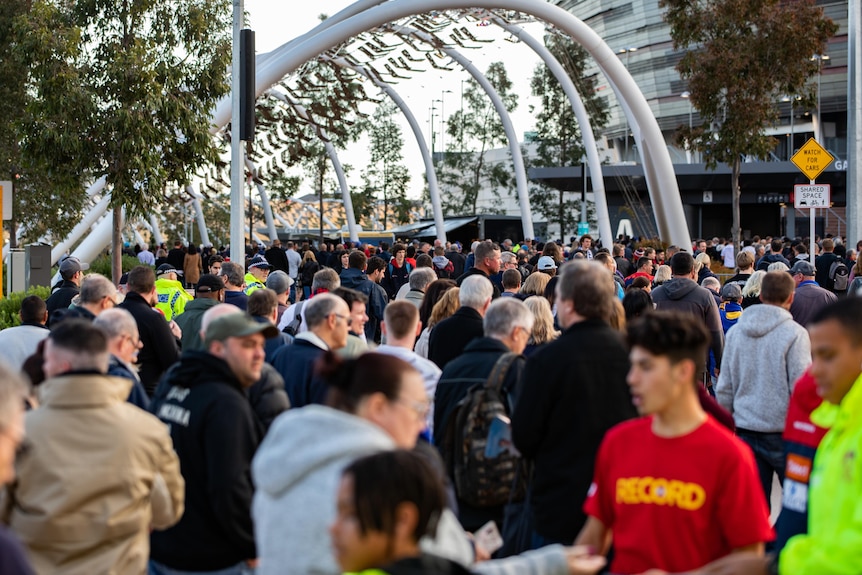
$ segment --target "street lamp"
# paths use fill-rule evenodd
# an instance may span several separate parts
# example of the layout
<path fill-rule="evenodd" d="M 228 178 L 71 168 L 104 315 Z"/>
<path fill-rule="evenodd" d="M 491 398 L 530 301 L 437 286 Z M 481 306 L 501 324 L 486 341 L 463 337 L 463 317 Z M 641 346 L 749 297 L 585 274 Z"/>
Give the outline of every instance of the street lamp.
<path fill-rule="evenodd" d="M 691 132 L 692 126 L 692 109 L 691 94 L 689 91 L 685 91 L 680 94 L 681 98 L 688 100 L 689 108 L 689 129 Z M 691 164 L 692 162 L 692 156 L 690 143 L 686 141 L 686 151 L 688 163 Z"/>
<path fill-rule="evenodd" d="M 444 127 L 446 122 L 444 112 L 444 94 L 453 92 L 450 90 L 441 90 L 441 98 L 439 101 L 441 104 L 440 112 L 441 146 L 441 157 L 445 157 L 445 129 Z"/>
<path fill-rule="evenodd" d="M 788 162 L 791 158 L 794 150 L 794 139 L 795 101 L 801 99 L 799 95 L 791 96 L 786 95 L 782 97 L 782 102 L 790 102 L 790 125 L 789 144 L 787 156 L 788 156 Z"/>
<path fill-rule="evenodd" d="M 821 81 L 823 62 L 830 60 L 830 56 L 823 54 L 815 54 L 809 59 L 812 61 L 818 61 L 817 94 L 817 124 L 815 136 L 818 143 L 822 144 L 821 100 Z"/>
<path fill-rule="evenodd" d="M 629 58 L 629 54 L 633 52 L 637 51 L 638 47 L 626 47 L 618 50 L 618 54 L 625 54 L 625 67 L 628 72 Z M 626 126 L 624 137 L 625 141 L 625 153 L 624 160 L 627 160 L 628 156 L 629 125 L 628 116 L 626 116 L 625 126 Z"/>
<path fill-rule="evenodd" d="M 436 135 L 434 123 L 435 116 L 435 112 L 437 109 L 434 105 L 432 100 L 432 104 L 429 109 L 429 127 L 430 133 L 431 153 L 432 161 L 434 157 Z"/>

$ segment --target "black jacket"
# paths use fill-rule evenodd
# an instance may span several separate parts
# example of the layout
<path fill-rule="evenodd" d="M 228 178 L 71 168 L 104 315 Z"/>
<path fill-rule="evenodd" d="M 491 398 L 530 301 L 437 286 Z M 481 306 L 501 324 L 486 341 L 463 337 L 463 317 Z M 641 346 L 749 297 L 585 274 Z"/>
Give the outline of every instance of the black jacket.
<path fill-rule="evenodd" d="M 378 569 L 388 575 L 469 575 L 471 572 L 461 565 L 451 560 L 433 555 L 423 553 L 422 555 L 418 557 L 401 559 L 387 566 Z"/>
<path fill-rule="evenodd" d="M 480 336 L 468 344 L 461 355 L 448 363 L 441 375 L 436 388 L 434 411 L 434 444 L 440 451 L 445 461 L 447 447 L 444 443 L 445 430 L 454 411 L 460 401 L 464 399 L 468 391 L 475 386 L 484 384 L 499 359 L 510 350 L 499 340 Z M 459 519 L 464 529 L 471 532 L 478 529 L 491 520 L 496 521 L 498 525 L 502 525 L 503 507 L 478 508 L 469 506 L 458 498 Z M 526 358 L 518 357 L 511 365 L 503 381 L 503 388 L 509 398 L 510 406 L 515 406 L 519 392 L 519 384 Z"/>
<path fill-rule="evenodd" d="M 177 340 L 171 332 L 168 323 L 163 315 L 152 307 L 139 293 L 129 292 L 122 303 L 118 307 L 128 310 L 136 321 L 140 339 L 143 345 L 138 355 L 139 375 L 141 382 L 148 394 L 152 396 L 160 378 L 169 367 L 179 359 L 179 349 Z"/>
<path fill-rule="evenodd" d="M 600 320 L 587 320 L 570 326 L 556 341 L 547 344 L 527 359 L 521 384 L 521 391 L 512 419 L 514 445 L 527 459 L 534 462 L 532 498 L 536 529 L 540 534 L 554 542 L 569 544 L 575 539 L 586 520 L 582 507 L 593 477 L 595 457 L 604 435 L 612 426 L 637 415 L 631 400 L 626 378 L 629 367 L 628 353 L 619 334 Z"/>
<path fill-rule="evenodd" d="M 256 557 L 251 511 L 253 492 L 250 470 L 251 460 L 262 438 L 263 432 L 243 389 L 226 362 L 206 352 L 191 351 L 184 353 L 179 363 L 168 372 L 150 406 L 151 412 L 168 424 L 185 482 L 185 511 L 179 523 L 165 531 L 154 531 L 151 535 L 151 558 L 177 570 L 213 571 L 227 568 L 240 562 Z"/>
<path fill-rule="evenodd" d="M 429 338 L 429 359 L 442 369 L 452 360 L 459 356 L 473 339 L 484 335 L 482 316 L 475 309 L 467 307 L 461 307 L 450 317 L 443 320 L 432 328 Z"/>
<path fill-rule="evenodd" d="M 289 273 L 289 265 L 286 253 L 281 247 L 272 247 L 265 251 L 265 258 L 270 265 L 276 270 L 284 271 L 285 273 Z"/>
<path fill-rule="evenodd" d="M 365 273 L 358 269 L 350 268 L 341 273 L 340 278 L 342 287 L 353 289 L 365 294 L 368 298 L 368 302 L 366 306 L 369 319 L 364 328 L 366 339 L 379 344 L 381 340 L 381 330 L 380 326 L 383 319 L 384 310 L 389 301 L 384 289 L 368 278 Z"/>
<path fill-rule="evenodd" d="M 284 381 L 280 374 L 271 365 L 264 363 L 260 379 L 248 389 L 248 399 L 254 412 L 266 433 L 276 417 L 290 408 L 290 403 L 284 387 Z"/>
<path fill-rule="evenodd" d="M 52 323 L 55 310 L 63 310 L 69 308 L 73 298 L 80 293 L 79 287 L 73 282 L 66 280 L 62 280 L 52 292 L 46 301 L 48 316 L 48 328 Z"/>
<path fill-rule="evenodd" d="M 713 293 L 709 290 L 698 285 L 691 279 L 679 277 L 675 277 L 653 290 L 651 294 L 657 310 L 678 311 L 692 315 L 700 320 L 710 333 L 711 337 L 710 349 L 714 356 L 716 365 L 720 365 L 724 346 L 724 334 L 718 309 Z"/>
<path fill-rule="evenodd" d="M 777 262 L 781 262 L 790 267 L 792 265 L 782 254 L 778 253 L 771 253 L 764 256 L 758 261 L 756 269 L 757 270 L 767 271 L 768 267 L 771 263 Z"/>

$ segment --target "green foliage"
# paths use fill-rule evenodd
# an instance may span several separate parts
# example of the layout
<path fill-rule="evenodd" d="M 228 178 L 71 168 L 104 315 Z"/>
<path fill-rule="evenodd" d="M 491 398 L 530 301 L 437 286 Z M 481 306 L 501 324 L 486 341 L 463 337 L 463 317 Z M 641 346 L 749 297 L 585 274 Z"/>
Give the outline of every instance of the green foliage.
<path fill-rule="evenodd" d="M 544 64 L 540 64 L 534 69 L 531 81 L 531 93 L 540 99 L 538 110 L 531 106 L 531 112 L 535 113 L 537 137 L 536 155 L 527 161 L 530 166 L 553 167 L 579 165 L 584 155 L 582 135 L 569 100 L 559 82 Z M 545 37 L 545 44 L 562 66 L 575 85 L 595 131 L 606 125 L 608 118 L 606 103 L 595 95 L 595 78 L 585 76 L 587 52 L 569 38 L 553 34 Z M 560 237 L 565 241 L 569 233 L 576 231 L 580 212 L 580 199 L 567 199 L 564 192 L 542 184 L 532 184 L 530 191 L 531 208 L 538 214 L 560 226 Z M 588 203 L 585 221 L 595 222 L 595 209 Z"/>
<path fill-rule="evenodd" d="M 73 225 L 83 205 L 85 183 L 105 173 L 112 197 L 112 206 L 124 206 L 130 219 L 143 214 L 164 199 L 168 183 L 184 183 L 196 168 L 217 160 L 217 149 L 210 134 L 209 116 L 217 101 L 228 92 L 226 72 L 230 61 L 230 5 L 209 0 L 93 0 L 65 3 L 35 0 L 13 20 L 13 39 L 9 46 L 10 57 L 29 71 L 24 85 L 26 98 L 15 125 L 15 137 L 21 148 L 24 193 L 17 194 L 25 223 L 37 230 L 45 226 L 60 235 Z"/>
<path fill-rule="evenodd" d="M 438 179 L 441 191 L 441 201 L 444 213 L 455 215 L 475 213 L 479 194 L 482 189 L 490 187 L 496 195 L 499 187 L 511 191 L 514 187 L 514 180 L 510 166 L 490 166 L 486 165 L 485 152 L 504 145 L 508 141 L 500 118 L 490 100 L 476 81 L 471 79 L 467 84 L 463 95 L 465 108 L 450 115 L 447 120 L 448 148 L 443 155 L 443 162 L 438 168 Z M 508 77 L 505 66 L 502 62 L 493 62 L 484 75 L 500 96 L 507 110 L 511 112 L 517 107 L 518 97 L 512 90 L 512 84 Z"/>
<path fill-rule="evenodd" d="M 394 119 L 397 109 L 394 103 L 388 101 L 378 106 L 370 123 L 369 133 L 371 150 L 370 166 L 362 173 L 363 193 L 370 198 L 380 198 L 383 202 L 383 212 L 382 223 L 383 229 L 387 229 L 389 223 L 401 224 L 409 220 L 410 203 L 406 195 L 410 175 L 404 163 L 402 150 L 404 142 L 400 125 L 396 123 Z M 371 214 L 366 207 L 362 215 L 368 218 Z M 374 202 L 368 202 L 368 207 L 374 210 Z"/>
<path fill-rule="evenodd" d="M 785 94 L 800 94 L 803 99 L 802 105 L 811 105 L 814 99 L 813 87 L 808 80 L 818 72 L 819 62 L 811 60 L 811 56 L 823 52 L 827 40 L 838 28 L 812 0 L 716 0 L 709 2 L 692 2 L 688 0 L 661 0 L 661 6 L 667 9 L 666 19 L 670 25 L 675 48 L 686 50 L 677 67 L 683 79 L 688 81 L 692 104 L 700 112 L 705 124 L 689 129 L 686 125 L 678 130 L 678 141 L 702 152 L 708 166 L 714 169 L 719 162 L 732 166 L 733 218 L 732 236 L 738 250 L 741 243 L 739 219 L 739 172 L 742 155 L 764 158 L 776 143 L 763 132 L 777 121 L 778 113 L 775 103 Z"/>
<path fill-rule="evenodd" d="M 90 267 L 87 273 L 97 273 L 109 278 L 111 278 L 111 269 L 112 271 L 110 255 L 103 255 L 90 262 Z M 142 265 L 136 257 L 126 255 L 122 255 L 122 273 L 128 272 L 135 267 Z"/>
<path fill-rule="evenodd" d="M 21 324 L 19 314 L 22 300 L 31 295 L 36 295 L 46 300 L 50 294 L 50 288 L 46 286 L 36 286 L 30 288 L 24 292 L 13 292 L 6 297 L 0 300 L 0 329 L 17 326 Z"/>

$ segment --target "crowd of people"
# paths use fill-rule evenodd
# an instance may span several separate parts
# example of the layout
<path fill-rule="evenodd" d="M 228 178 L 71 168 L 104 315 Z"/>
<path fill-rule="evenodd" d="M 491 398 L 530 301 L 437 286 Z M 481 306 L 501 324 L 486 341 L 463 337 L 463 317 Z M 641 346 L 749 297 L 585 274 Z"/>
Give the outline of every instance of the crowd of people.
<path fill-rule="evenodd" d="M 786 238 L 751 238 L 737 254 L 731 243 L 715 238 L 680 247 L 628 241 L 599 248 L 587 234 L 565 246 L 556 243 L 475 241 L 466 249 L 458 242 L 313 245 L 304 241 L 247 248 L 245 262 L 231 262 L 226 251 L 174 243 L 174 249 L 134 248 L 140 263 L 115 285 L 73 256 L 64 257 L 49 299 L 23 298 L 19 325 L 0 334 L 0 574 L 273 574 L 657 574 L 668 573 L 790 575 L 862 573 L 862 457 L 862 267 L 838 237 L 807 243 Z"/>

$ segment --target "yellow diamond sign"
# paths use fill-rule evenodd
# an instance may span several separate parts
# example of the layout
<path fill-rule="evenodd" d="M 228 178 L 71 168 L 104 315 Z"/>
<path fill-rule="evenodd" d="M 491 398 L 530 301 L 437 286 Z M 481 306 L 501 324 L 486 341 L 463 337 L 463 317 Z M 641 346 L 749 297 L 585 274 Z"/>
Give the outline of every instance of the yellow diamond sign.
<path fill-rule="evenodd" d="M 800 171 L 810 180 L 815 180 L 830 164 L 835 158 L 812 137 L 792 156 L 791 160 Z"/>

